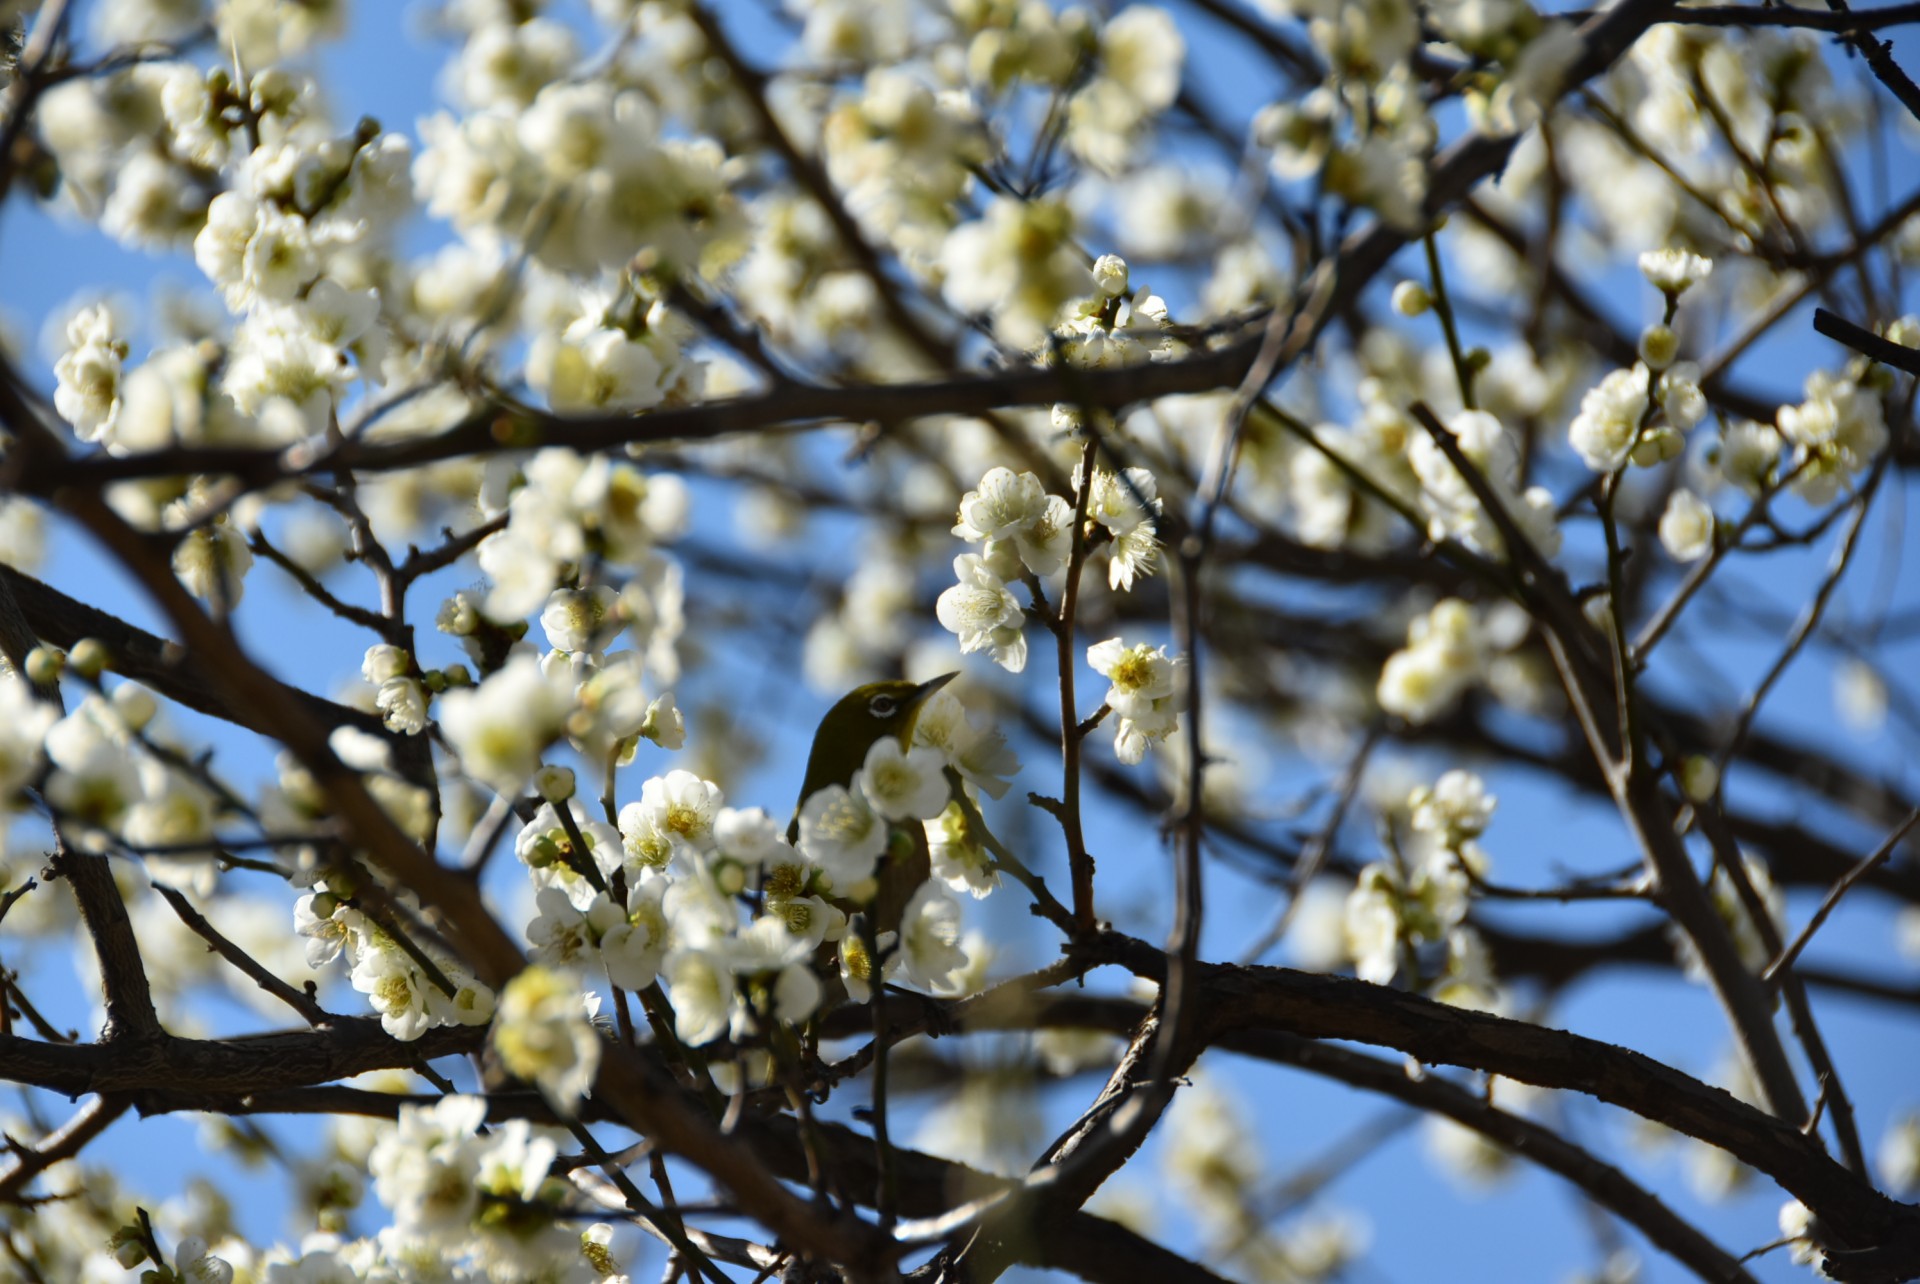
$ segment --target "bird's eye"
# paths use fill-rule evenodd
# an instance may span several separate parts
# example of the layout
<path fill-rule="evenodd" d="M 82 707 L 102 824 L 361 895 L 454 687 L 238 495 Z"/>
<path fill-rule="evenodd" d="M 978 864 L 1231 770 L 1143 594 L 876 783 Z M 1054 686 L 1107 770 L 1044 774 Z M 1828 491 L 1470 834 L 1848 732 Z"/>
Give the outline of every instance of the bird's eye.
<path fill-rule="evenodd" d="M 895 698 L 889 695 L 882 694 L 872 697 L 869 703 L 869 713 L 876 718 L 886 718 L 892 716 L 897 708 L 897 702 Z"/>

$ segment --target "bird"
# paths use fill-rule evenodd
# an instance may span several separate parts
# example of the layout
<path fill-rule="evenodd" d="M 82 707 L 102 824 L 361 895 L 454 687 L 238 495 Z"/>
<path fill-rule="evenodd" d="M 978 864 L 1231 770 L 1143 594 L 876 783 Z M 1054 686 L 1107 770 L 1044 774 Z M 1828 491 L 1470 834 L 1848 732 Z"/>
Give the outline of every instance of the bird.
<path fill-rule="evenodd" d="M 957 670 L 918 684 L 903 680 L 889 680 L 857 686 L 826 712 L 815 733 L 802 786 L 788 831 L 789 841 L 797 841 L 800 810 L 811 795 L 834 784 L 849 788 L 872 746 L 884 736 L 896 736 L 904 746 L 910 745 L 918 715 L 927 700 L 958 676 Z"/>
<path fill-rule="evenodd" d="M 865 684 L 848 693 L 829 709 L 816 729 L 800 794 L 787 833 L 789 842 L 798 842 L 800 810 L 812 795 L 832 785 L 850 787 L 873 745 L 883 737 L 896 736 L 903 746 L 910 746 L 916 721 L 926 701 L 959 675 L 957 670 L 920 683 L 897 679 Z M 932 872 L 924 832 L 914 827 L 912 853 L 905 861 L 890 855 L 880 873 L 880 885 L 874 901 L 875 922 L 884 930 L 893 930 L 909 897 Z"/>

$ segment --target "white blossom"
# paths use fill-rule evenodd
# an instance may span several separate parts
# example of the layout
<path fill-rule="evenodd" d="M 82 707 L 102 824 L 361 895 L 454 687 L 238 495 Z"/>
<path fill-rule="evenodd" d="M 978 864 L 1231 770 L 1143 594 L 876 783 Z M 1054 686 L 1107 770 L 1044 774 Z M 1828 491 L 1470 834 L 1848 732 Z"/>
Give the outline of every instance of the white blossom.
<path fill-rule="evenodd" d="M 1184 658 L 1169 657 L 1165 645 L 1155 648 L 1144 642 L 1128 646 L 1118 636 L 1088 648 L 1088 664 L 1111 682 L 1104 701 L 1116 719 L 1115 753 L 1122 762 L 1131 765 L 1141 762 L 1149 745 L 1162 740 L 1177 728 L 1179 711 L 1184 705 Z"/>
<path fill-rule="evenodd" d="M 1714 265 L 1711 259 L 1677 248 L 1670 247 L 1661 250 L 1645 252 L 1639 256 L 1638 263 L 1640 270 L 1654 287 L 1667 295 L 1676 297 L 1707 278 L 1711 273 Z"/>
<path fill-rule="evenodd" d="M 652 778 L 644 783 L 640 800 L 623 807 L 620 813 L 621 832 L 631 845 L 631 835 L 650 831 L 663 837 L 676 850 L 703 850 L 712 844 L 714 824 L 724 798 L 719 787 L 685 770 L 673 770 L 663 777 Z"/>
<path fill-rule="evenodd" d="M 245 538 L 223 518 L 197 527 L 185 534 L 176 545 L 172 558 L 173 570 L 184 586 L 198 598 L 230 607 L 238 604 L 244 591 L 244 578 L 255 560 Z"/>
<path fill-rule="evenodd" d="M 539 765 L 541 752 L 561 734 L 573 703 L 570 684 L 546 676 L 533 656 L 521 655 L 512 660 L 475 689 L 450 691 L 439 699 L 439 722 L 467 774 L 505 793 L 520 790 Z"/>
<path fill-rule="evenodd" d="M 599 891 L 586 869 L 597 871 L 603 883 L 622 867 L 628 851 L 623 835 L 607 824 L 592 817 L 577 797 L 563 804 L 572 823 L 571 834 L 556 804 L 544 803 L 515 837 L 515 855 L 532 870 L 535 887 L 560 889 L 583 911 L 590 907 Z M 577 832 L 587 849 L 580 852 L 571 835 Z"/>
<path fill-rule="evenodd" d="M 1021 767 L 1004 734 L 996 727 L 974 727 L 958 697 L 948 690 L 940 690 L 922 704 L 914 723 L 913 742 L 940 750 L 946 762 L 968 782 L 997 800 L 1006 795 L 1012 777 Z"/>
<path fill-rule="evenodd" d="M 1798 470 L 1792 488 L 1810 503 L 1826 503 L 1836 494 L 1840 486 L 1865 469 L 1886 444 L 1887 430 L 1881 401 L 1850 378 L 1815 370 L 1805 381 L 1806 400 L 1798 405 L 1783 405 L 1776 414 L 1781 437 L 1796 448 L 1793 462 Z"/>
<path fill-rule="evenodd" d="M 876 979 L 875 960 L 865 941 L 856 933 L 848 932 L 839 939 L 837 952 L 840 976 L 851 1002 L 862 1005 L 870 1001 Z M 883 975 L 890 975 L 898 970 L 900 955 L 893 949 L 898 935 L 892 931 L 878 934 L 875 944 L 886 960 Z"/>
<path fill-rule="evenodd" d="M 807 798 L 801 807 L 797 847 L 800 853 L 829 877 L 836 889 L 849 892 L 871 876 L 888 842 L 888 826 L 861 794 L 837 785 L 830 785 Z"/>
<path fill-rule="evenodd" d="M 601 957 L 609 979 L 615 985 L 631 990 L 643 989 L 652 983 L 672 942 L 672 929 L 662 904 L 668 884 L 662 879 L 647 879 L 630 887 L 624 914 L 604 930 L 599 942 Z"/>
<path fill-rule="evenodd" d="M 682 1041 L 695 1047 L 708 1043 L 728 1033 L 735 994 L 732 971 L 717 947 L 679 948 L 668 954 L 661 969 L 672 998 L 675 1016 L 675 1032 Z"/>
<path fill-rule="evenodd" d="M 947 237 L 940 258 L 948 300 L 964 311 L 991 314 L 996 332 L 1007 343 L 1024 348 L 1039 344 L 1063 305 L 1090 285 L 1089 271 L 1069 248 L 1074 220 L 1065 206 L 1053 200 L 1022 201 L 1010 196 L 994 197 L 980 220 L 962 224 Z"/>
<path fill-rule="evenodd" d="M 715 846 L 724 857 L 749 867 L 758 868 L 791 855 L 791 851 L 778 824 L 764 808 L 755 807 L 746 809 L 722 808 L 717 815 L 713 827 Z"/>
<path fill-rule="evenodd" d="M 969 541 L 984 544 L 983 557 L 1001 579 L 1015 579 L 1023 568 L 1037 575 L 1050 575 L 1065 564 L 1072 536 L 1072 508 L 1062 497 L 1047 495 L 1037 476 L 1000 467 L 987 471 L 978 487 L 963 496 L 953 534 Z"/>
<path fill-rule="evenodd" d="M 528 360 L 528 381 L 558 413 L 579 413 L 597 410 L 642 410 L 657 404 L 666 393 L 661 383 L 666 370 L 650 346 L 636 342 L 619 329 L 592 325 L 583 317 L 560 335 L 544 334 L 535 343 Z"/>
<path fill-rule="evenodd" d="M 1419 725 L 1444 713 L 1481 673 L 1487 647 L 1471 607 L 1456 599 L 1446 599 L 1409 625 L 1407 646 L 1388 658 L 1376 691 L 1381 708 Z"/>
<path fill-rule="evenodd" d="M 234 1267 L 222 1258 L 209 1254 L 206 1240 L 197 1236 L 189 1236 L 181 1239 L 176 1246 L 173 1274 L 184 1284 L 229 1284 L 234 1276 Z"/>
<path fill-rule="evenodd" d="M 11 800 L 16 793 L 33 779 L 41 759 L 43 741 L 49 730 L 62 716 L 54 705 L 40 700 L 29 685 L 14 673 L 0 674 L 0 798 Z"/>
<path fill-rule="evenodd" d="M 1464 841 L 1479 837 L 1490 822 L 1497 799 L 1488 793 L 1481 778 L 1470 771 L 1454 770 L 1445 773 L 1430 787 L 1420 786 L 1408 798 L 1410 822 L 1415 831 L 1432 835 L 1447 847 L 1457 847 Z"/>
<path fill-rule="evenodd" d="M 1663 546 L 1671 557 L 1680 562 L 1694 562 L 1706 557 L 1712 550 L 1715 534 L 1715 518 L 1712 509 L 1689 490 L 1681 487 L 1672 494 L 1659 522 L 1658 533 Z"/>
<path fill-rule="evenodd" d="M 1782 445 L 1781 435 L 1773 426 L 1742 419 L 1729 424 L 1724 430 L 1715 461 L 1719 476 L 1750 495 L 1758 495 L 1775 481 Z"/>
<path fill-rule="evenodd" d="M 878 815 L 889 820 L 926 820 L 935 817 L 945 808 L 949 793 L 942 756 L 936 749 L 918 744 L 905 749 L 896 737 L 882 736 L 872 744 L 852 786 Z"/>
<path fill-rule="evenodd" d="M 955 974 L 967 966 L 967 955 L 960 945 L 960 905 L 943 885 L 931 881 L 922 885 L 913 895 L 902 914 L 899 945 L 901 974 L 909 983 L 934 993 L 950 992 L 955 982 Z"/>
<path fill-rule="evenodd" d="M 67 324 L 67 350 L 56 363 L 55 408 L 83 441 L 98 441 L 112 431 L 119 406 L 122 366 L 128 351 L 125 341 L 114 334 L 112 315 L 106 307 L 97 305 L 79 310 Z"/>
<path fill-rule="evenodd" d="M 1907 1195 L 1920 1187 L 1920 1115 L 1908 1113 L 1892 1122 L 1876 1153 L 1876 1167 L 1889 1190 L 1898 1195 Z"/>
<path fill-rule="evenodd" d="M 502 991 L 489 1038 L 503 1065 L 513 1074 L 536 1083 L 558 1112 L 571 1114 L 592 1085 L 602 1054 L 600 1037 L 588 1020 L 589 1012 L 579 988 L 566 974 L 532 965 L 513 978 Z"/>
<path fill-rule="evenodd" d="M 558 589 L 550 596 L 539 620 L 551 646 L 556 650 L 576 653 L 599 654 L 613 639 L 613 631 L 606 628 L 620 595 L 607 585 L 578 590 Z"/>
<path fill-rule="evenodd" d="M 976 899 L 984 898 L 999 885 L 999 874 L 986 847 L 972 828 L 965 809 L 955 799 L 937 817 L 924 823 L 933 875 L 955 891 L 965 890 Z"/>
<path fill-rule="evenodd" d="M 1631 370 L 1615 370 L 1584 395 L 1578 415 L 1569 428 L 1569 442 L 1589 468 L 1601 473 L 1624 467 L 1640 441 L 1650 405 L 1650 373 L 1645 365 L 1636 364 Z"/>
<path fill-rule="evenodd" d="M 943 627 L 959 636 L 962 654 L 987 649 L 996 663 L 1014 674 L 1024 670 L 1028 650 L 1023 632 L 1024 611 L 1000 577 L 990 570 L 982 557 L 964 553 L 955 559 L 954 568 L 959 583 L 943 591 L 936 602 L 936 615 Z"/>

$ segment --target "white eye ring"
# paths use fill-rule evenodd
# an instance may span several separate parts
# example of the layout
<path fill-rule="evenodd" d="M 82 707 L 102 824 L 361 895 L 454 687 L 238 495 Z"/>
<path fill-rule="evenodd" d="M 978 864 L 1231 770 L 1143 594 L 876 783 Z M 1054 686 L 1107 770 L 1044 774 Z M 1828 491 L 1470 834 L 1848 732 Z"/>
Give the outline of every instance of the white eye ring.
<path fill-rule="evenodd" d="M 872 697 L 869 703 L 869 709 L 870 715 L 880 719 L 892 716 L 897 707 L 897 701 L 891 696 L 882 694 Z"/>

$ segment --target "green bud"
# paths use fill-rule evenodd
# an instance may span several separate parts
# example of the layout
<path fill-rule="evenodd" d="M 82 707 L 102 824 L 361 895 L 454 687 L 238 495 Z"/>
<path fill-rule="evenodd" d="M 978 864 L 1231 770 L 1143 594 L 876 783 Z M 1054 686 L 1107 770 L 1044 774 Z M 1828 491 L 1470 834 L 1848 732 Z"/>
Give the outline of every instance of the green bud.
<path fill-rule="evenodd" d="M 1648 326 L 1642 333 L 1639 344 L 1639 354 L 1649 369 L 1656 372 L 1663 371 L 1671 365 L 1677 353 L 1677 336 L 1669 326 L 1662 324 Z"/>
<path fill-rule="evenodd" d="M 549 867 L 562 860 L 563 854 L 559 844 L 549 835 L 542 835 L 530 845 L 526 857 L 529 866 L 536 869 Z"/>
<path fill-rule="evenodd" d="M 108 1243 L 109 1250 L 123 1269 L 131 1269 L 148 1259 L 148 1251 L 138 1228 L 133 1226 L 123 1226 L 114 1232 Z"/>
<path fill-rule="evenodd" d="M 95 638 L 87 637 L 79 640 L 69 653 L 68 661 L 73 670 L 81 677 L 88 680 L 97 679 L 101 673 L 111 666 L 111 655 L 104 643 Z"/>
<path fill-rule="evenodd" d="M 1703 755 L 1691 755 L 1684 759 L 1680 768 L 1680 781 L 1687 798 L 1696 803 L 1703 803 L 1712 797 L 1718 788 L 1719 772 L 1717 765 L 1709 758 Z"/>
<path fill-rule="evenodd" d="M 1422 315 L 1432 307 L 1432 299 L 1426 288 L 1419 283 L 1411 280 L 1404 280 L 1394 288 L 1391 298 L 1392 308 L 1401 315 L 1410 318 Z"/>
<path fill-rule="evenodd" d="M 34 647 L 25 658 L 25 670 L 27 678 L 37 685 L 50 685 L 57 682 L 61 676 L 66 662 L 66 655 L 58 648 L 43 644 Z"/>

